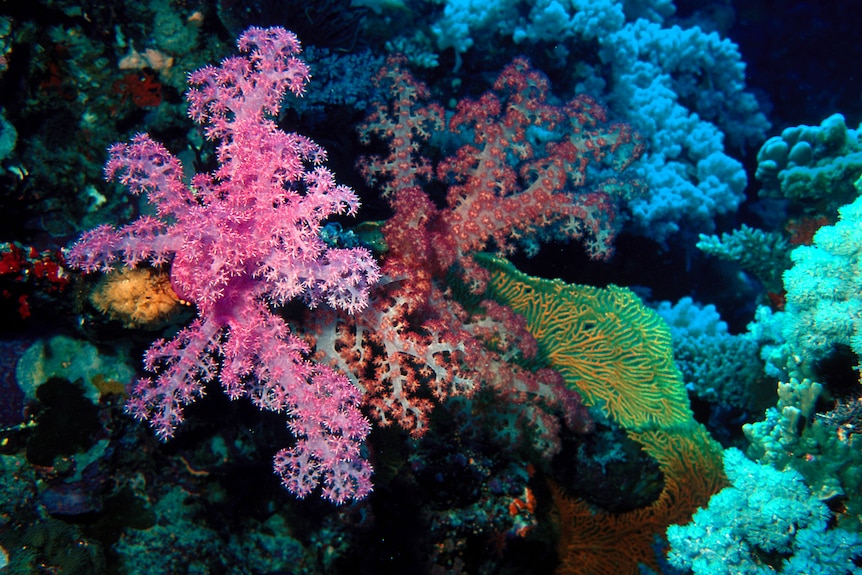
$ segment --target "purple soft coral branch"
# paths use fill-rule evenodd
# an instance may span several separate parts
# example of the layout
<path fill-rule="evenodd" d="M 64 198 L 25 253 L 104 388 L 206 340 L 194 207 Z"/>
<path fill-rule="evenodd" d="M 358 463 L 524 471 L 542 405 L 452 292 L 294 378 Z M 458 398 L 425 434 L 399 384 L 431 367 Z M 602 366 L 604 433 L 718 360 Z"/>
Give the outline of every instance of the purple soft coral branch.
<path fill-rule="evenodd" d="M 169 341 L 157 340 L 145 355 L 145 368 L 154 375 L 136 382 L 126 409 L 137 418 L 148 420 L 161 439 L 169 439 L 182 421 L 184 407 L 204 394 L 206 383 L 217 380 L 231 399 L 247 396 L 260 408 L 285 413 L 297 443 L 275 456 L 275 469 L 288 489 L 303 498 L 320 484 L 325 497 L 339 503 L 364 497 L 371 489 L 371 468 L 359 452 L 370 426 L 359 410 L 361 394 L 344 376 L 306 360 L 307 347 L 269 307 L 299 297 L 312 307 L 322 302 L 353 313 L 366 307 L 369 288 L 380 278 L 378 266 L 367 249 L 330 249 L 319 236 L 323 220 L 334 214 L 354 214 L 360 204 L 352 189 L 336 184 L 333 174 L 321 165 L 326 153 L 310 139 L 281 131 L 268 116 L 275 114 L 286 89 L 300 95 L 308 78 L 308 68 L 298 57 L 299 43 L 294 35 L 280 28 L 250 28 L 237 42 L 244 55 L 230 58 L 217 67 L 206 67 L 190 75 L 190 116 L 205 127 L 209 138 L 216 140 L 220 165 L 214 173 L 194 175 L 190 188 L 184 182 L 182 165 L 172 154 L 145 134 L 111 148 L 105 175 L 124 184 L 133 194 L 145 194 L 157 216 L 145 216 L 118 230 L 106 225 L 86 233 L 67 253 L 70 264 L 88 272 L 109 270 L 118 260 L 129 266 L 141 264 L 170 265 L 171 284 L 179 297 L 197 307 L 198 318 Z"/>
<path fill-rule="evenodd" d="M 245 120 L 255 123 L 261 122 L 265 114 L 276 115 L 286 90 L 301 96 L 309 77 L 309 70 L 305 62 L 296 57 L 301 51 L 299 40 L 294 34 L 278 27 L 265 29 L 252 27 L 242 34 L 237 43 L 239 51 L 249 55 L 226 58 L 219 68 L 208 66 L 191 73 L 188 78 L 191 88 L 187 94 L 190 117 L 199 123 L 207 125 L 208 135 L 211 139 L 220 139 L 229 128 L 228 124 Z"/>

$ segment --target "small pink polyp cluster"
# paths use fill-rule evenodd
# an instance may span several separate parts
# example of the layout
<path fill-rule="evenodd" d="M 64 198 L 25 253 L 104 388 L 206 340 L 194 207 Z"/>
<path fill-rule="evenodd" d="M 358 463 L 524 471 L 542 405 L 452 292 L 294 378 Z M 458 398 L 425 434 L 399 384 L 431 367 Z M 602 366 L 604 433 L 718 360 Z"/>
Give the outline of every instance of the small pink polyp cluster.
<path fill-rule="evenodd" d="M 297 443 L 275 455 L 275 468 L 287 488 L 302 498 L 322 484 L 324 497 L 339 503 L 364 497 L 371 489 L 371 468 L 359 452 L 370 426 L 359 410 L 361 393 L 345 376 L 307 360 L 307 347 L 270 308 L 298 297 L 312 308 L 322 302 L 353 314 L 367 306 L 369 288 L 379 279 L 379 268 L 367 249 L 330 249 L 319 236 L 322 224 L 330 215 L 355 213 L 360 201 L 350 188 L 336 184 L 333 174 L 323 166 L 326 152 L 307 137 L 281 131 L 272 120 L 287 90 L 301 95 L 309 75 L 296 36 L 281 28 L 249 28 L 237 42 L 242 55 L 226 59 L 219 67 L 208 66 L 190 74 L 189 114 L 217 144 L 218 169 L 212 174 L 197 174 L 187 187 L 179 160 L 146 134 L 136 136 L 131 143 L 112 146 L 105 175 L 120 182 L 135 194 L 145 194 L 157 216 L 145 216 L 119 229 L 104 225 L 86 233 L 67 253 L 69 263 L 87 272 L 110 269 L 119 260 L 125 265 L 170 265 L 171 282 L 180 298 L 196 305 L 199 317 L 170 340 L 156 340 L 145 356 L 145 368 L 154 375 L 136 382 L 126 409 L 137 418 L 148 420 L 161 439 L 171 438 L 182 419 L 184 407 L 204 394 L 204 384 L 217 379 L 230 398 L 249 397 L 259 408 L 285 413 Z"/>

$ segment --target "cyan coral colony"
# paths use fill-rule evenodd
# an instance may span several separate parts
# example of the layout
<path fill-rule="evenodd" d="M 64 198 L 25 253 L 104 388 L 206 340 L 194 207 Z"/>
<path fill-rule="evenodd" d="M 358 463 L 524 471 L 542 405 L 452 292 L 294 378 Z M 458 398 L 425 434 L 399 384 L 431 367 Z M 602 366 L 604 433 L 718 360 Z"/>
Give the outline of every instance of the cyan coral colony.
<path fill-rule="evenodd" d="M 180 161 L 145 133 L 111 148 L 105 173 L 135 194 L 145 194 L 156 215 L 142 217 L 118 230 L 106 225 L 87 232 L 66 254 L 70 264 L 87 272 L 110 269 L 117 261 L 126 266 L 170 264 L 170 280 L 179 297 L 197 306 L 198 318 L 169 340 L 158 339 L 145 354 L 145 368 L 154 374 L 135 383 L 126 409 L 137 418 L 148 421 L 161 439 L 169 439 L 183 418 L 183 408 L 204 394 L 204 385 L 217 379 L 230 398 L 249 397 L 259 408 L 284 413 L 297 443 L 275 455 L 275 469 L 288 489 L 302 498 L 322 484 L 324 497 L 336 502 L 363 498 L 371 489 L 371 467 L 359 452 L 370 426 L 359 410 L 360 392 L 347 378 L 330 368 L 307 360 L 307 346 L 271 308 L 298 297 L 312 308 L 322 302 L 351 313 L 365 308 L 370 288 L 379 279 L 378 267 L 368 250 L 330 248 L 319 235 L 322 222 L 333 214 L 354 214 L 360 202 L 352 190 L 335 182 L 333 174 L 322 165 L 327 153 L 308 138 L 280 130 L 272 120 L 287 89 L 300 96 L 309 77 L 308 67 L 299 57 L 299 39 L 282 28 L 249 28 L 237 41 L 242 55 L 228 58 L 218 67 L 207 66 L 189 75 L 189 114 L 217 144 L 218 168 L 213 174 L 199 173 L 186 186 Z"/>

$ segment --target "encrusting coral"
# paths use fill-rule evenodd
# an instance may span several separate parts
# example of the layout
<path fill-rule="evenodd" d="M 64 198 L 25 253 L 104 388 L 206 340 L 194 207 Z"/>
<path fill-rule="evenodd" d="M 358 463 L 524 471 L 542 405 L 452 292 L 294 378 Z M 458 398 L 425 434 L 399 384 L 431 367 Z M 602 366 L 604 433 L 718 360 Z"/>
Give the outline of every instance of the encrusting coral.
<path fill-rule="evenodd" d="M 169 274 L 163 269 L 143 267 L 145 268 L 124 268 L 110 272 L 101 278 L 90 296 L 90 301 L 101 312 L 131 328 L 145 327 L 152 329 L 158 328 L 177 313 L 185 302 L 178 297 L 171 286 Z"/>

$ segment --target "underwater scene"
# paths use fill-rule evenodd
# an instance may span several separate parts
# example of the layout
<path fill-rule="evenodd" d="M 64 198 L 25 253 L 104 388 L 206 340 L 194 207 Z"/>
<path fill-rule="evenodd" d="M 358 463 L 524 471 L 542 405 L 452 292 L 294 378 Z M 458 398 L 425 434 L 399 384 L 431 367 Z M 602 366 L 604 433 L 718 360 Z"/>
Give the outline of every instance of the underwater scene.
<path fill-rule="evenodd" d="M 862 72 L 862 14 L 852 1 L 692 0 L 5 0 L 0 12 L 0 574 L 192 575 L 411 575 L 862 574 Z"/>

